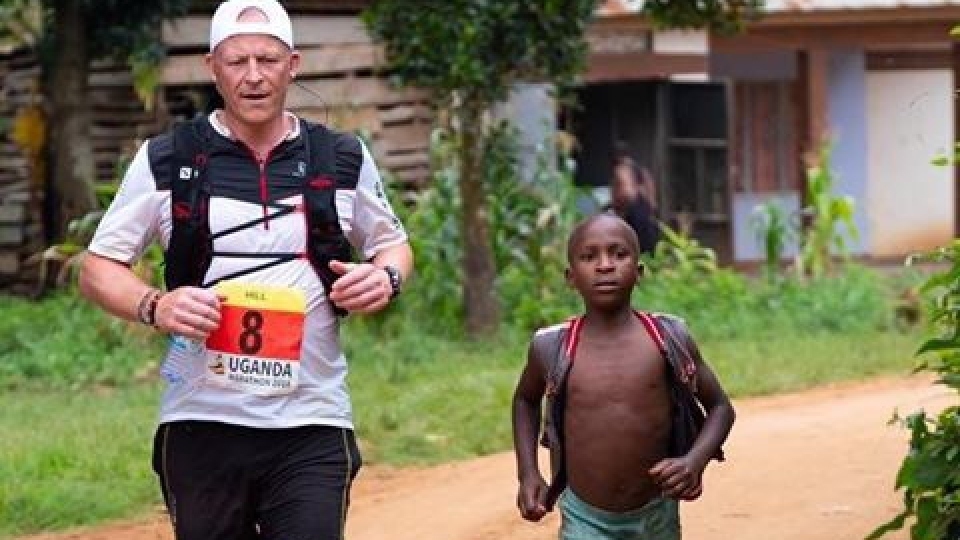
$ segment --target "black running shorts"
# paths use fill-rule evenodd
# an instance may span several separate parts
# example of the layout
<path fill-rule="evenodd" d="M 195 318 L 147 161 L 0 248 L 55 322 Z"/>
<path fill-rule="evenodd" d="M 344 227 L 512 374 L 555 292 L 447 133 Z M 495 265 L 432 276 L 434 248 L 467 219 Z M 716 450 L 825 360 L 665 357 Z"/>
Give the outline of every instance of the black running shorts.
<path fill-rule="evenodd" d="M 162 424 L 157 431 L 154 443 L 153 467 L 158 475 L 177 540 L 342 540 L 350 486 L 361 465 L 361 460 L 352 430 L 326 426 L 311 426 L 283 429 L 260 429 L 213 422 L 182 421 Z"/>

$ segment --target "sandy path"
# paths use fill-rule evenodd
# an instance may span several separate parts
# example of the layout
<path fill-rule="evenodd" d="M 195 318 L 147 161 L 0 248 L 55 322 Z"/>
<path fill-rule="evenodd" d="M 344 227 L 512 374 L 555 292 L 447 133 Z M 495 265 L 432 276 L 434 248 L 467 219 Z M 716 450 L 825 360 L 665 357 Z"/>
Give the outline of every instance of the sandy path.
<path fill-rule="evenodd" d="M 708 468 L 703 499 L 681 508 L 685 539 L 734 538 L 741 540 L 858 540 L 896 513 L 901 495 L 892 491 L 894 476 L 906 449 L 907 432 L 887 423 L 895 407 L 905 414 L 920 408 L 936 412 L 954 399 L 946 388 L 931 385 L 927 377 L 912 377 L 822 388 L 806 393 L 737 401 L 738 419 L 726 448 L 728 461 Z M 348 540 L 543 540 L 556 538 L 557 518 L 555 514 L 536 525 L 519 520 L 514 508 L 515 476 L 513 454 L 506 453 L 459 463 L 424 469 L 365 468 L 356 484 L 347 531 Z M 162 516 L 148 522 L 119 524 L 65 534 L 33 536 L 29 540 L 170 540 L 172 536 Z M 906 540 L 906 533 L 888 535 L 888 540 Z"/>

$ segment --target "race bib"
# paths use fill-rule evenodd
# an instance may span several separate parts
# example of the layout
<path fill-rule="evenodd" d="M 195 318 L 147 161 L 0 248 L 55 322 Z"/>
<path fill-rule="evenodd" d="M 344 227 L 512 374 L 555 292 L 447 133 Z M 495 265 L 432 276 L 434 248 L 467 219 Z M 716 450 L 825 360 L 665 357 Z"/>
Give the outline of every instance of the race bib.
<path fill-rule="evenodd" d="M 226 299 L 222 301 L 220 327 L 209 336 L 206 343 L 207 381 L 216 386 L 256 395 L 278 395 L 293 392 L 299 386 L 300 358 L 306 307 L 304 295 L 299 290 L 244 283 L 230 282 L 217 285 L 214 290 Z"/>

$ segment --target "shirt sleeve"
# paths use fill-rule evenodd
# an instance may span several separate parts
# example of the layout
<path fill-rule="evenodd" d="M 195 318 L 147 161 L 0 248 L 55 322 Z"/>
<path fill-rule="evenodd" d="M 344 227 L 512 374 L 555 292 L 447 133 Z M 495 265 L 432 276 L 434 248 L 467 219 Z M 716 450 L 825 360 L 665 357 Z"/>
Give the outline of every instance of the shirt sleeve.
<path fill-rule="evenodd" d="M 156 182 L 151 169 L 147 150 L 149 141 L 141 145 L 126 171 L 119 190 L 103 216 L 88 247 L 89 252 L 126 264 L 130 264 L 139 259 L 150 244 L 158 237 L 165 246 L 169 237 L 169 212 L 164 212 L 169 206 L 169 191 L 157 191 Z M 167 226 L 163 227 L 164 220 Z"/>
<path fill-rule="evenodd" d="M 372 156 L 365 145 L 361 142 L 362 155 L 363 159 L 356 188 L 353 193 L 348 192 L 338 193 L 337 198 L 338 212 L 341 217 L 341 226 L 350 243 L 361 252 L 364 259 L 370 259 L 385 248 L 407 242 L 407 234 L 401 222 L 394 212 L 386 194 L 381 177 Z"/>

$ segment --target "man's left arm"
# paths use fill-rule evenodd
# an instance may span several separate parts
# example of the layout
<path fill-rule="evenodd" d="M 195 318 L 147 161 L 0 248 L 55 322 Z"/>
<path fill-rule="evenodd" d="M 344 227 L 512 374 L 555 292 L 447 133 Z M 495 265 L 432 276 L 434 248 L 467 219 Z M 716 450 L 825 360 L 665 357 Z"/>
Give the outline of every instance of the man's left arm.
<path fill-rule="evenodd" d="M 356 188 L 351 196 L 342 198 L 342 202 L 350 207 L 350 211 L 342 213 L 350 216 L 344 227 L 351 242 L 364 257 L 365 263 L 330 262 L 331 269 L 342 276 L 334 282 L 329 295 L 330 300 L 340 307 L 354 313 L 373 313 L 384 309 L 398 293 L 413 271 L 413 255 L 406 232 L 392 208 L 378 170 L 368 149 L 358 140 L 362 160 Z"/>

